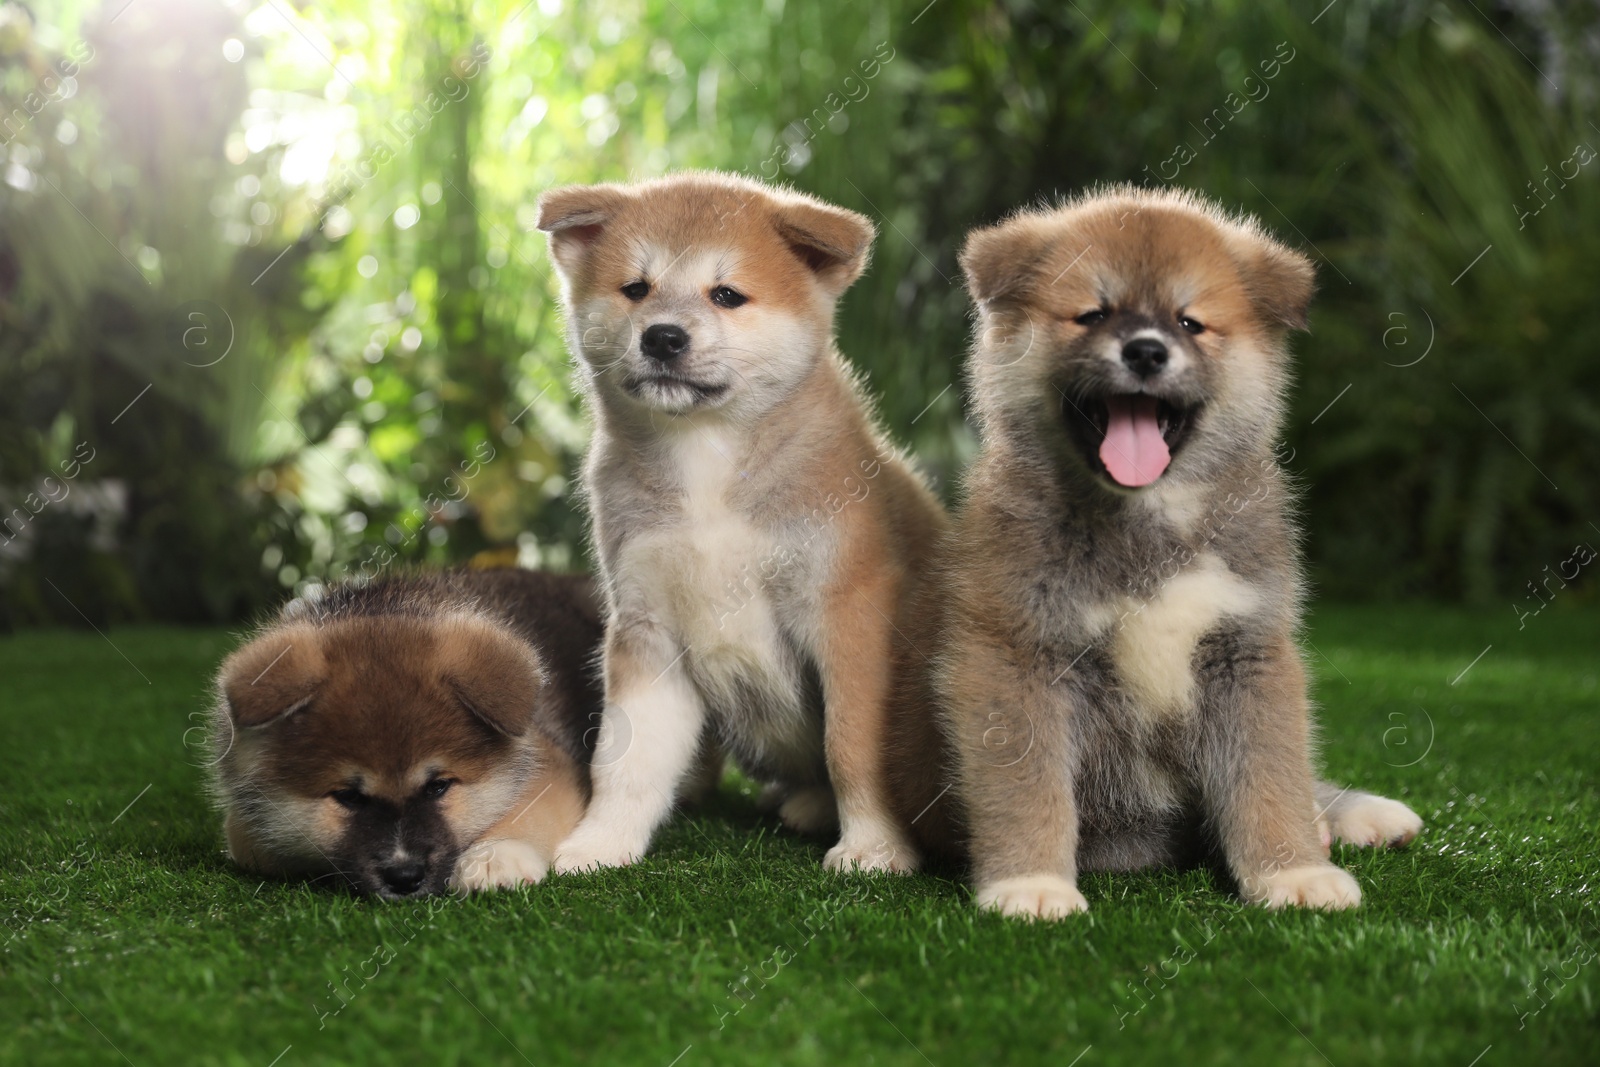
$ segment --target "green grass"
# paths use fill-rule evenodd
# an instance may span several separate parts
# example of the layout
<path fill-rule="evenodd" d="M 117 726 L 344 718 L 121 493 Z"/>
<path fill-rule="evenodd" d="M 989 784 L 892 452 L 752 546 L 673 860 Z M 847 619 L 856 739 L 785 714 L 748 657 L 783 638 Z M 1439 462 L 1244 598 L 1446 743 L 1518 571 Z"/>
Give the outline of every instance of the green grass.
<path fill-rule="evenodd" d="M 1361 879 L 1367 902 L 1357 914 L 1270 914 L 1240 907 L 1199 871 L 1088 877 L 1089 916 L 1055 926 L 1025 926 L 974 913 L 965 887 L 933 876 L 840 879 L 820 870 L 821 847 L 774 830 L 734 781 L 711 812 L 674 821 L 638 868 L 475 899 L 389 906 L 242 876 L 227 865 L 185 733 L 231 637 L 215 630 L 125 629 L 110 634 L 30 633 L 0 641 L 0 749 L 7 767 L 1 797 L 0 1063 L 153 1064 L 365 1063 L 621 1063 L 689 1067 L 718 1063 L 889 1064 L 1081 1063 L 1468 1064 L 1592 1063 L 1598 1047 L 1595 889 L 1600 820 L 1595 771 L 1600 615 L 1554 608 L 1519 632 L 1510 612 L 1466 613 L 1429 608 L 1323 608 L 1310 635 L 1330 774 L 1407 799 L 1429 823 L 1409 852 L 1336 854 Z M 329 985 L 352 973 L 342 1011 Z"/>

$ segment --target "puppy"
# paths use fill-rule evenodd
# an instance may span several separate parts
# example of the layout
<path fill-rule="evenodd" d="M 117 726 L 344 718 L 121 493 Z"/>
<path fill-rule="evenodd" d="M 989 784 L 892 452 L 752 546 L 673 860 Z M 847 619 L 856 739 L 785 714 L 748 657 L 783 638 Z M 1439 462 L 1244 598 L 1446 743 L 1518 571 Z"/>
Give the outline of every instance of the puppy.
<path fill-rule="evenodd" d="M 212 731 L 214 784 L 231 856 L 241 867 L 267 875 L 341 877 L 358 892 L 394 898 L 540 881 L 558 842 L 577 824 L 588 798 L 590 748 L 600 715 L 600 688 L 591 664 L 600 647 L 601 625 L 590 579 L 511 569 L 461 571 L 336 586 L 316 600 L 296 600 L 224 662 L 217 679 Z"/>
<path fill-rule="evenodd" d="M 595 427 L 583 474 L 605 599 L 604 710 L 594 769 L 594 800 L 577 832 L 557 849 L 557 870 L 630 864 L 644 853 L 704 740 L 717 739 L 750 775 L 769 784 L 784 821 L 797 830 L 840 833 L 824 861 L 829 868 L 907 869 L 917 861 L 902 828 L 894 824 L 879 767 L 890 656 L 908 577 L 923 563 L 944 520 L 941 506 L 875 426 L 859 385 L 833 343 L 834 304 L 866 266 L 874 230 L 867 218 L 807 196 L 727 175 L 690 173 L 637 184 L 560 188 L 541 197 L 539 222 L 562 280 L 570 341 Z"/>
<path fill-rule="evenodd" d="M 1360 845 L 1403 844 L 1420 832 L 1421 820 L 1400 803 L 1315 782 L 1306 676 L 1296 642 L 1304 599 L 1291 487 L 1274 454 L 1290 382 L 1286 332 L 1305 328 L 1314 270 L 1305 258 L 1275 242 L 1256 224 L 1189 193 L 1122 187 L 1050 210 L 1028 211 L 969 236 L 961 261 L 979 309 L 979 333 L 968 368 L 983 448 L 967 478 L 966 499 L 920 603 L 911 639 L 933 663 L 902 653 L 891 766 L 900 808 L 925 850 L 969 845 L 980 904 L 1013 915 L 1055 918 L 1088 907 L 1075 882 L 1079 870 L 1120 870 L 1218 857 L 1252 903 L 1345 909 L 1361 900 L 1356 880 L 1327 860 L 1325 834 Z M 943 784 L 926 770 L 942 764 L 952 772 Z M 930 705 L 942 730 L 926 728 Z"/>

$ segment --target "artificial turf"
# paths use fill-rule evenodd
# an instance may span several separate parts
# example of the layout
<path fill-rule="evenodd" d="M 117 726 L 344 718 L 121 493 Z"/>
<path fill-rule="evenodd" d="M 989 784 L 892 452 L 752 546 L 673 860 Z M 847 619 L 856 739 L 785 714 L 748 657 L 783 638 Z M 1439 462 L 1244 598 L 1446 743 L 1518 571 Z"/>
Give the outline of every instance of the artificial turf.
<path fill-rule="evenodd" d="M 0 1064 L 168 1064 L 451 1063 L 804 1064 L 1289 1064 L 1438 1063 L 1455 1067 L 1596 1062 L 1600 1055 L 1596 1002 L 1600 927 L 1594 907 L 1600 816 L 1596 779 L 1600 611 L 1551 611 L 1519 628 L 1510 613 L 1395 607 L 1321 608 L 1309 636 L 1330 776 L 1405 799 L 1428 820 L 1423 836 L 1405 852 L 1335 851 L 1362 883 L 1366 903 L 1354 914 L 1269 913 L 1240 906 L 1203 871 L 1086 876 L 1091 913 L 1057 925 L 1026 925 L 976 913 L 962 884 L 929 875 L 840 877 L 821 870 L 822 845 L 790 836 L 756 813 L 748 785 L 731 778 L 708 811 L 676 818 L 638 867 L 475 898 L 388 905 L 242 875 L 229 866 L 203 793 L 196 725 L 212 671 L 233 641 L 227 633 L 163 628 L 27 633 L 0 640 L 0 753 L 7 769 L 0 792 Z"/>

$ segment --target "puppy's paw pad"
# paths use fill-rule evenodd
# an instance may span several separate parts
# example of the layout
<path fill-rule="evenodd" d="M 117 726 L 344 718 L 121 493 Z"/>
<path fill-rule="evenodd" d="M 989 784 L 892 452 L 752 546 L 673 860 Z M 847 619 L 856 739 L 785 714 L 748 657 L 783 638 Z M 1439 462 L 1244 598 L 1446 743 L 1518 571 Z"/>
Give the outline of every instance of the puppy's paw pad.
<path fill-rule="evenodd" d="M 1358 906 L 1361 901 L 1361 891 L 1354 877 L 1341 868 L 1328 864 L 1283 869 L 1260 880 L 1261 891 L 1257 902 L 1272 910 L 1291 906 L 1331 910 L 1342 910 Z"/>
<path fill-rule="evenodd" d="M 980 908 L 997 911 L 1004 916 L 1035 920 L 1057 920 L 1089 909 L 1088 902 L 1073 882 L 1056 875 L 1042 874 L 1005 879 L 987 884 L 979 889 L 976 899 Z"/>
<path fill-rule="evenodd" d="M 1403 847 L 1416 838 L 1423 828 L 1423 820 L 1406 805 L 1398 801 L 1378 796 L 1364 796 L 1332 813 L 1332 831 L 1335 838 L 1344 843 L 1366 847 L 1385 845 L 1392 848 Z"/>
<path fill-rule="evenodd" d="M 469 892 L 512 887 L 524 884 L 538 884 L 549 870 L 548 860 L 537 848 L 525 842 L 508 839 L 479 842 L 467 849 L 458 860 L 452 883 L 458 889 Z"/>
<path fill-rule="evenodd" d="M 897 835 L 868 835 L 857 838 L 842 840 L 828 851 L 824 859 L 824 866 L 827 870 L 842 872 L 878 872 L 907 873 L 917 869 L 920 858 L 912 847 Z"/>
<path fill-rule="evenodd" d="M 811 836 L 824 836 L 836 830 L 838 825 L 836 802 L 832 790 L 824 788 L 805 788 L 790 794 L 777 807 L 778 816 L 785 826 L 796 833 Z"/>

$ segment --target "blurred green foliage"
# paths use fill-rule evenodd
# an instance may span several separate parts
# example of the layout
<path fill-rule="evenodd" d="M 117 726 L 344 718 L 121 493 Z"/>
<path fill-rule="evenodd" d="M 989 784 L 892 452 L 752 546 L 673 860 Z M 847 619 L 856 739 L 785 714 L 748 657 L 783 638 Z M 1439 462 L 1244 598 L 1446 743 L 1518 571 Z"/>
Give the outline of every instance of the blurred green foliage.
<path fill-rule="evenodd" d="M 1288 436 L 1306 491 L 1309 552 L 1323 593 L 1364 598 L 1514 596 L 1580 541 L 1600 542 L 1594 442 L 1600 423 L 1594 283 L 1600 276 L 1595 107 L 1600 15 L 1533 4 L 1215 2 L 814 4 L 693 0 L 216 4 L 205 0 L 67 1 L 46 10 L 0 5 L 0 507 L 0 620 L 238 619 L 292 587 L 407 562 L 489 556 L 559 567 L 584 565 L 583 519 L 569 486 L 585 437 L 534 203 L 544 187 L 712 166 L 780 179 L 873 216 L 881 227 L 874 266 L 841 308 L 841 346 L 866 372 L 886 420 L 949 492 L 972 448 L 959 384 L 970 316 L 955 259 L 964 232 L 1018 207 L 1105 180 L 1187 184 L 1251 212 L 1318 261 L 1320 282 Z"/>

